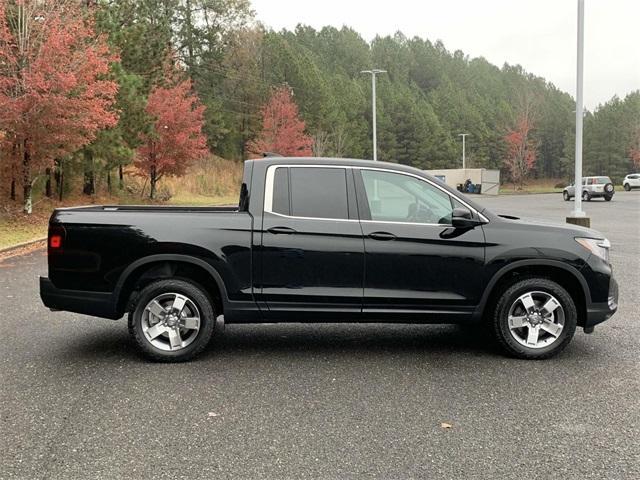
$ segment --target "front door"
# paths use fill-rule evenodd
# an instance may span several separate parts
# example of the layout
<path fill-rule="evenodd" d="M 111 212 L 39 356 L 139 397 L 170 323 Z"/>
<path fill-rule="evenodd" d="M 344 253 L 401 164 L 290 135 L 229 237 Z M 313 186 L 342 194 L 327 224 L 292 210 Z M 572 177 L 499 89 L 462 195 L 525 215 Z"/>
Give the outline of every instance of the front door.
<path fill-rule="evenodd" d="M 364 257 L 364 244 L 360 224 L 358 220 L 353 175 L 350 168 L 327 166 L 273 166 L 268 170 L 263 221 L 261 258 L 262 266 L 261 300 L 267 303 L 270 316 L 285 318 L 303 310 L 308 315 L 315 312 L 320 316 L 350 316 L 360 314 L 362 306 Z"/>
<path fill-rule="evenodd" d="M 427 180 L 408 173 L 363 168 L 354 170 L 365 245 L 364 315 L 400 320 L 411 318 L 422 321 L 446 321 L 455 317 L 468 317 L 479 302 L 482 290 L 481 277 L 484 260 L 485 242 L 483 228 L 455 229 L 451 226 L 452 210 L 458 207 L 469 208 L 452 195 Z"/>

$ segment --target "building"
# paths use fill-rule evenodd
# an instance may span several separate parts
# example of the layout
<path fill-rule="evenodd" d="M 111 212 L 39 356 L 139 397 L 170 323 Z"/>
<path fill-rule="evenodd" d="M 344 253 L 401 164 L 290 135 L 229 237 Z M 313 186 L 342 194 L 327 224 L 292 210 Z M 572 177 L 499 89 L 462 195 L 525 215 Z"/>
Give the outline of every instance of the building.
<path fill-rule="evenodd" d="M 474 191 L 468 193 L 480 193 L 490 195 L 498 195 L 500 182 L 500 171 L 481 168 L 468 168 L 464 169 L 461 168 L 457 169 L 426 170 L 426 172 L 438 178 L 450 187 L 457 189 L 459 185 L 464 185 L 469 179 L 474 186 Z M 480 191 L 476 188 L 479 184 Z"/>

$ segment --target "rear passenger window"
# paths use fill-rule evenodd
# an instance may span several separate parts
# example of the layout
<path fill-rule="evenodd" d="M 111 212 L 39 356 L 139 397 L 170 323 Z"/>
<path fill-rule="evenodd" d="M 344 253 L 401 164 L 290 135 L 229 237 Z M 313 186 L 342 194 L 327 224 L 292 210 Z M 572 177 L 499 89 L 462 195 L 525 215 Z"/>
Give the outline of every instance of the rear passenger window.
<path fill-rule="evenodd" d="M 273 212 L 285 215 L 290 215 L 289 188 L 289 179 L 288 168 L 277 168 L 275 171 L 273 197 L 272 210 Z"/>
<path fill-rule="evenodd" d="M 291 167 L 290 172 L 291 215 L 302 217 L 348 219 L 348 211 L 346 170 L 342 168 L 303 168 Z"/>

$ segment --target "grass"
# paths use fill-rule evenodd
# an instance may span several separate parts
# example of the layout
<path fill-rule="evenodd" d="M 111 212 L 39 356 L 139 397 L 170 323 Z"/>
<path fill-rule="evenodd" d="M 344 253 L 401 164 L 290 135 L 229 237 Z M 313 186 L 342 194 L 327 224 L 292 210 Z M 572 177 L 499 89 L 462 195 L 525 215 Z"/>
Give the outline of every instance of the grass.
<path fill-rule="evenodd" d="M 562 179 L 533 179 L 527 181 L 525 185 L 522 188 L 516 187 L 512 184 L 502 184 L 499 189 L 499 194 L 503 194 L 507 195 L 514 194 L 554 193 L 559 193 L 563 190 L 565 183 Z M 559 185 L 563 184 L 562 188 L 555 185 Z"/>
<path fill-rule="evenodd" d="M 208 196 L 181 192 L 166 202 L 151 202 L 147 199 L 141 199 L 138 195 L 132 196 L 123 195 L 110 197 L 106 196 L 97 197 L 89 200 L 85 197 L 71 198 L 61 202 L 47 200 L 40 202 L 34 206 L 34 212 L 30 215 L 25 215 L 20 211 L 21 207 L 20 202 L 12 202 L 4 207 L 4 212 L 0 214 L 0 250 L 47 236 L 48 222 L 51 212 L 55 208 L 93 203 L 98 204 L 146 204 L 183 205 L 230 205 L 237 204 L 239 194 L 214 196 Z"/>
<path fill-rule="evenodd" d="M 192 205 L 230 205 L 237 204 L 243 169 L 242 163 L 212 157 L 203 160 L 190 168 L 185 176 L 178 178 L 168 178 L 161 181 L 157 188 L 159 200 L 149 200 L 147 181 L 129 173 L 125 179 L 126 190 L 117 189 L 110 195 L 105 191 L 106 185 L 98 185 L 99 194 L 90 197 L 79 195 L 69 197 L 60 202 L 42 197 L 41 191 L 36 192 L 32 215 L 24 215 L 21 211 L 21 202 L 5 201 L 0 205 L 0 250 L 5 248 L 47 236 L 48 218 L 54 208 L 89 204 L 129 204 Z M 79 178 L 72 190 L 80 191 Z"/>
<path fill-rule="evenodd" d="M 218 196 L 210 196 L 186 193 L 182 192 L 171 198 L 168 204 L 175 205 L 196 205 L 203 206 L 207 205 L 211 206 L 224 205 L 237 205 L 239 194 Z"/>
<path fill-rule="evenodd" d="M 504 184 L 500 186 L 499 193 L 501 195 L 524 194 L 556 193 L 562 193 L 565 186 L 570 183 L 559 179 L 535 179 L 527 182 L 522 189 L 518 188 L 515 190 L 513 184 Z M 623 191 L 623 186 L 621 185 L 614 185 L 615 191 Z M 561 183 L 563 187 L 556 187 L 556 185 L 560 185 Z"/>
<path fill-rule="evenodd" d="M 43 221 L 31 223 L 14 222 L 4 221 L 0 221 L 0 250 L 33 240 L 35 240 L 46 236 L 47 226 L 47 219 Z"/>

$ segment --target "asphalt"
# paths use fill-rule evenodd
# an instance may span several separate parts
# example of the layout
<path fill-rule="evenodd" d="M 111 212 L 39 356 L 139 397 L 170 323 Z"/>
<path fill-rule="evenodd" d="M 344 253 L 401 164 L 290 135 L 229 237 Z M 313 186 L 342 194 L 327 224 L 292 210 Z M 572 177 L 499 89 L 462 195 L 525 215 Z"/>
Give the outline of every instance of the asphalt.
<path fill-rule="evenodd" d="M 453 326 L 333 325 L 289 325 L 227 326 L 198 360 L 185 364 L 164 365 L 148 363 L 138 356 L 127 334 L 126 322 L 103 320 L 63 312 L 51 313 L 40 304 L 36 277 L 46 273 L 46 256 L 42 250 L 0 262 L 0 437 L 0 478 L 43 479 L 285 478 L 300 479 L 395 478 L 639 479 L 640 471 L 640 192 L 618 192 L 612 202 L 595 201 L 585 204 L 594 228 L 603 231 L 613 243 L 612 258 L 621 293 L 619 312 L 590 336 L 579 331 L 570 346 L 558 357 L 548 361 L 530 362 L 504 358 L 483 332 Z M 561 222 L 572 207 L 557 195 L 483 197 L 479 201 L 496 211 Z"/>

